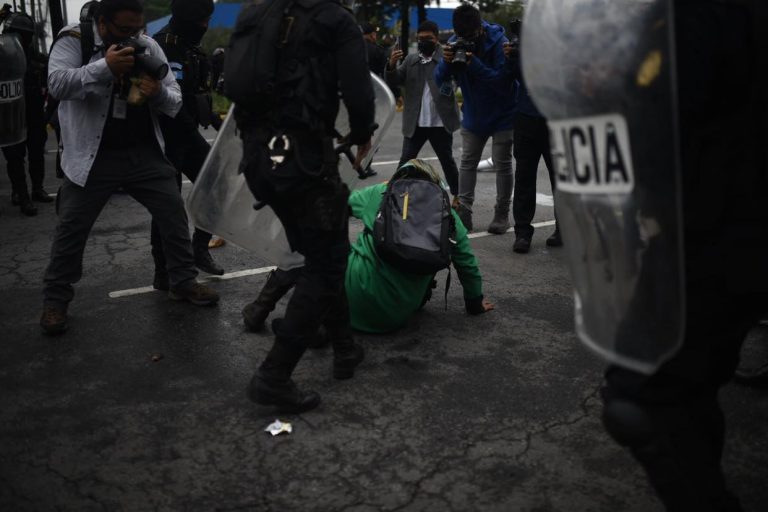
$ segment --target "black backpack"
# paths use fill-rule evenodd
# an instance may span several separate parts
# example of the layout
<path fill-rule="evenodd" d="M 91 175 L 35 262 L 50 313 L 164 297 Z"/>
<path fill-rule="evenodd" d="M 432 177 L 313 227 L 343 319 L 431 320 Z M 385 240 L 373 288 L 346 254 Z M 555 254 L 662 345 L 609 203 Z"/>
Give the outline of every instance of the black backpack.
<path fill-rule="evenodd" d="M 271 111 L 279 104 L 280 98 L 285 98 L 307 72 L 298 51 L 304 41 L 314 14 L 320 8 L 338 1 L 320 0 L 257 0 L 243 8 L 237 19 L 234 31 L 231 37 L 224 66 L 224 95 L 251 114 L 261 115 Z"/>
<path fill-rule="evenodd" d="M 383 197 L 373 228 L 374 246 L 380 258 L 402 272 L 423 275 L 432 275 L 445 268 L 449 268 L 451 261 L 451 251 L 455 236 L 455 227 L 448 194 L 443 187 L 426 179 L 404 177 L 399 179 L 396 175 L 389 183 Z"/>

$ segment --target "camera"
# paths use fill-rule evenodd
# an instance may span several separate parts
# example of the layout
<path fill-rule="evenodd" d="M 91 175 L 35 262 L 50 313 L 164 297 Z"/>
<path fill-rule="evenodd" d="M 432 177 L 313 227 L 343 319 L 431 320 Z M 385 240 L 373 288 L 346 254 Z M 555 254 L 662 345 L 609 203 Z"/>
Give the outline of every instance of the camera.
<path fill-rule="evenodd" d="M 155 80 L 163 80 L 169 71 L 169 66 L 162 59 L 148 54 L 146 45 L 137 39 L 129 39 L 117 45 L 117 51 L 129 47 L 134 49 L 133 55 L 135 60 L 133 74 L 138 75 L 144 73 Z"/>
<path fill-rule="evenodd" d="M 471 53 L 475 52 L 475 45 L 473 41 L 461 37 L 457 37 L 455 41 L 448 46 L 454 53 L 454 57 L 452 63 L 454 67 L 462 68 L 466 68 L 467 64 L 467 53 Z"/>

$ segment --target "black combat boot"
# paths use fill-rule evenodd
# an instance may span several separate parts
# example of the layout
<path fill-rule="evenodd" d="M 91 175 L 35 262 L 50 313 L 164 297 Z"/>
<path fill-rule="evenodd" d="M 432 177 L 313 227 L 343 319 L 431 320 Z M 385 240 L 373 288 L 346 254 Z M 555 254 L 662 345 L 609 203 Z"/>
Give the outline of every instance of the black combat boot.
<path fill-rule="evenodd" d="M 302 392 L 290 378 L 295 367 L 305 351 L 305 347 L 300 340 L 277 336 L 273 346 L 266 358 L 251 380 L 248 392 L 249 399 L 260 405 L 276 406 L 279 411 L 289 413 L 299 413 L 311 410 L 318 406 L 321 400 L 319 394 L 313 391 Z"/>
<path fill-rule="evenodd" d="M 214 261 L 209 252 L 208 244 L 212 237 L 212 235 L 198 229 L 195 229 L 192 242 L 194 255 L 195 266 L 199 269 L 207 273 L 215 275 L 223 275 L 226 271 Z"/>
<path fill-rule="evenodd" d="M 355 369 L 364 359 L 364 351 L 362 347 L 354 342 L 354 338 L 350 335 L 340 339 L 336 338 L 331 341 L 334 350 L 333 371 L 333 378 L 340 380 L 351 379 L 354 375 Z"/>
<path fill-rule="evenodd" d="M 254 332 L 262 330 L 267 317 L 274 309 L 277 303 L 296 283 L 301 272 L 301 267 L 287 271 L 277 269 L 272 271 L 255 301 L 245 306 L 242 312 L 244 322 L 247 328 Z"/>

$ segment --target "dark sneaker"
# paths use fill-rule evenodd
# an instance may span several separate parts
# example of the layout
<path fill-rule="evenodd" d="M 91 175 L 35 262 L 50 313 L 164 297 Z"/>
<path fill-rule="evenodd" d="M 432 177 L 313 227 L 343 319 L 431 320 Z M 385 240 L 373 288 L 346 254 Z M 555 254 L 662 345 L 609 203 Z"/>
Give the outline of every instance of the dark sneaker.
<path fill-rule="evenodd" d="M 207 248 L 206 249 L 195 251 L 194 260 L 195 258 L 195 266 L 199 269 L 207 273 L 214 275 L 223 275 L 226 271 L 214 261 Z"/>
<path fill-rule="evenodd" d="M 473 230 L 472 216 L 472 212 L 465 206 L 460 203 L 456 210 L 457 214 L 465 228 L 469 231 Z"/>
<path fill-rule="evenodd" d="M 44 189 L 40 188 L 32 191 L 31 198 L 34 201 L 42 203 L 50 203 L 54 201 Z"/>
<path fill-rule="evenodd" d="M 277 407 L 279 411 L 287 413 L 300 413 L 308 411 L 317 407 L 321 401 L 320 395 L 314 391 L 301 392 L 292 380 L 280 381 L 267 378 L 258 370 L 254 375 L 249 385 L 248 396 L 250 400 L 260 405 Z"/>
<path fill-rule="evenodd" d="M 509 218 L 509 214 L 508 210 L 504 211 L 497 208 L 495 211 L 494 217 L 487 230 L 490 234 L 499 234 L 497 235 L 505 234 L 510 227 Z"/>
<path fill-rule="evenodd" d="M 552 235 L 546 239 L 546 245 L 549 247 L 561 247 L 563 244 L 562 239 L 560 233 L 557 228 Z"/>
<path fill-rule="evenodd" d="M 531 240 L 523 237 L 517 237 L 513 245 L 513 252 L 523 254 L 530 252 Z"/>
<path fill-rule="evenodd" d="M 219 300 L 219 294 L 211 288 L 194 281 L 183 286 L 170 289 L 168 296 L 170 299 L 178 301 L 187 301 L 199 306 L 211 306 L 216 304 Z"/>
<path fill-rule="evenodd" d="M 153 284 L 153 288 L 156 290 L 165 291 L 169 291 L 170 287 L 168 272 L 164 271 L 160 271 L 156 270 L 154 275 Z"/>
<path fill-rule="evenodd" d="M 39 210 L 35 207 L 30 198 L 21 199 L 20 209 L 21 213 L 29 217 L 36 216 Z"/>
<path fill-rule="evenodd" d="M 67 311 L 65 306 L 53 305 L 44 305 L 43 312 L 40 321 L 40 325 L 46 335 L 58 335 L 64 333 L 67 329 Z"/>
<path fill-rule="evenodd" d="M 355 369 L 364 359 L 364 351 L 362 347 L 349 340 L 343 349 L 335 349 L 333 365 L 333 378 L 341 380 L 353 378 Z"/>

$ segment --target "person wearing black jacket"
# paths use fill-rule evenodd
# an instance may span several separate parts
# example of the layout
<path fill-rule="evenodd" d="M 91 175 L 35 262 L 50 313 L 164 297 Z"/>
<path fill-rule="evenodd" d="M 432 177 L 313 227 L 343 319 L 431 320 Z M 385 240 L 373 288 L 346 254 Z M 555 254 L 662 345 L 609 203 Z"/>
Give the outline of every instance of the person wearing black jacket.
<path fill-rule="evenodd" d="M 608 432 L 619 443 L 628 447 L 647 472 L 648 478 L 668 511 L 742 511 L 741 504 L 727 487 L 721 463 L 725 439 L 725 419 L 718 400 L 718 391 L 734 376 L 744 338 L 768 308 L 768 154 L 765 143 L 768 138 L 768 95 L 765 84 L 768 61 L 768 40 L 764 28 L 768 21 L 768 8 L 762 0 L 674 0 L 675 14 L 679 131 L 682 170 L 685 265 L 686 332 L 681 350 L 650 377 L 618 366 L 611 366 L 606 373 L 603 420 Z M 720 34 L 716 42 L 710 38 L 713 32 Z"/>
<path fill-rule="evenodd" d="M 171 7 L 172 15 L 169 23 L 153 36 L 168 58 L 170 68 L 181 88 L 183 106 L 175 118 L 161 114 L 159 121 L 166 146 L 166 155 L 174 167 L 194 182 L 198 175 L 211 148 L 199 131 L 198 126 L 220 128 L 221 119 L 213 113 L 212 106 L 211 68 L 209 59 L 199 46 L 206 29 L 214 8 L 213 0 L 173 0 Z M 214 261 L 209 252 L 208 245 L 212 237 L 211 233 L 195 228 L 192 239 L 196 267 L 210 274 L 223 275 L 224 269 Z M 157 225 L 153 221 L 151 239 L 153 257 L 155 261 L 155 274 L 153 285 L 156 289 L 167 290 L 169 285 L 162 245 Z M 177 180 L 181 187 L 181 173 Z"/>
<path fill-rule="evenodd" d="M 373 87 L 367 65 L 364 40 L 351 12 L 338 3 L 325 0 L 296 0 L 294 26 L 306 26 L 291 33 L 300 34 L 294 50 L 284 50 L 279 65 L 303 66 L 297 83 L 289 87 L 277 87 L 277 96 L 268 112 L 259 115 L 236 106 L 235 116 L 243 138 L 244 156 L 241 168 L 256 199 L 272 208 L 282 222 L 291 248 L 304 256 L 305 262 L 282 322 L 272 322 L 276 341 L 250 382 L 249 397 L 258 404 L 279 406 L 282 410 L 297 412 L 313 409 L 321 402 L 318 393 L 300 391 L 291 379 L 292 373 L 320 326 L 324 325 L 334 348 L 333 374 L 337 378 L 352 378 L 356 366 L 363 360 L 363 350 L 353 341 L 344 282 L 349 246 L 347 201 L 349 190 L 339 177 L 337 156 L 334 149 L 335 125 L 341 95 L 349 115 L 349 142 L 358 147 L 356 167 L 371 147 L 375 111 Z M 311 22 L 297 18 L 312 12 Z"/>
<path fill-rule="evenodd" d="M 534 229 L 532 222 L 536 207 L 536 189 L 539 162 L 543 158 L 547 171 L 554 200 L 556 186 L 550 144 L 550 136 L 546 119 L 537 108 L 529 94 L 521 71 L 518 45 L 507 42 L 504 47 L 508 70 L 516 81 L 514 129 L 514 154 L 517 164 L 514 182 L 513 208 L 514 226 L 516 240 L 512 249 L 517 253 L 525 253 L 529 252 Z M 562 241 L 557 221 L 554 233 L 545 241 L 548 247 L 561 247 Z"/>
<path fill-rule="evenodd" d="M 12 146 L 4 147 L 2 151 L 6 159 L 8 175 L 12 185 L 12 204 L 20 207 L 20 211 L 27 216 L 35 216 L 38 212 L 32 201 L 47 203 L 54 201 L 43 188 L 45 169 L 44 154 L 47 135 L 45 119 L 46 59 L 34 49 L 35 29 L 33 19 L 24 13 L 16 12 L 8 15 L 4 22 L 4 32 L 17 34 L 24 50 L 27 62 L 27 68 L 24 79 L 24 95 L 27 129 L 26 141 Z M 31 194 L 25 176 L 25 155 L 28 159 L 28 171 L 31 182 Z"/>
<path fill-rule="evenodd" d="M 386 50 L 377 44 L 378 32 L 378 27 L 370 23 L 363 23 L 360 27 L 364 37 L 369 70 L 383 79 L 387 62 Z"/>

